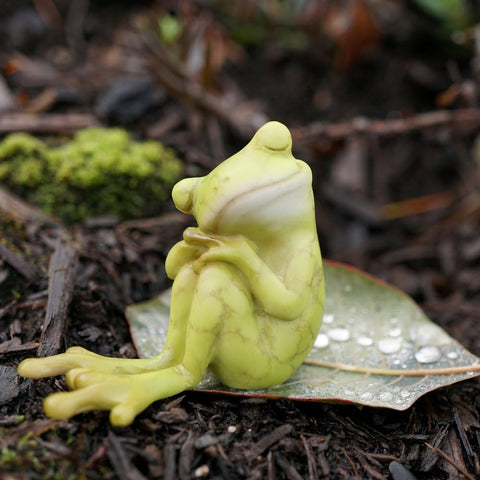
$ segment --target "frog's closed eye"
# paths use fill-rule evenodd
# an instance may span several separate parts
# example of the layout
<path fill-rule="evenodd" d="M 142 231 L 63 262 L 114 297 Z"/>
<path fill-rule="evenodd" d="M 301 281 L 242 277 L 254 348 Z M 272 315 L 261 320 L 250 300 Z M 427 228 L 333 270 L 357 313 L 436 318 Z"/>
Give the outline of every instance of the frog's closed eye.
<path fill-rule="evenodd" d="M 258 130 L 254 138 L 256 144 L 266 150 L 273 152 L 284 152 L 291 149 L 292 142 L 291 135 L 287 127 L 278 122 L 273 121 L 266 124 Z"/>

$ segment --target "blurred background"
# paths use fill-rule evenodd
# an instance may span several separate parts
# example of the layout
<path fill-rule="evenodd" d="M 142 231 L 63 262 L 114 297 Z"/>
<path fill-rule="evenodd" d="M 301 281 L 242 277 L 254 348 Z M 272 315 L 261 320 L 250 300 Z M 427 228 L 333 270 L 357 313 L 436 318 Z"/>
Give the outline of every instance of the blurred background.
<path fill-rule="evenodd" d="M 274 0 L 231 2 L 216 0 L 145 1 L 63 0 L 0 1 L 0 135 L 0 179 L 5 189 L 69 224 L 85 224 L 88 218 L 113 216 L 117 221 L 155 216 L 173 209 L 168 191 L 180 176 L 202 175 L 243 146 L 258 127 L 271 118 L 285 123 L 292 130 L 295 154 L 309 163 L 314 173 L 318 227 L 324 257 L 354 264 L 399 286 L 424 305 L 455 313 L 463 309 L 464 301 L 478 301 L 480 262 L 478 168 L 480 145 L 475 141 L 479 125 L 480 35 L 478 2 L 463 0 L 348 1 Z M 108 170 L 112 164 L 132 169 L 125 178 Z M 166 248 L 176 241 L 177 231 L 157 239 Z M 150 290 L 158 289 L 164 280 L 162 260 L 158 260 L 158 279 Z M 8 136 L 21 131 L 35 137 L 35 145 L 22 138 Z M 79 130 L 109 128 L 93 138 Z M 163 164 L 148 163 L 152 156 L 164 157 Z M 145 296 L 143 289 L 132 297 Z"/>
<path fill-rule="evenodd" d="M 405 290 L 438 323 L 474 353 L 480 356 L 480 136 L 480 3 L 472 0 L 195 0 L 163 1 L 53 0 L 0 0 L 0 230 L 3 244 L 33 262 L 44 275 L 52 243 L 48 237 L 62 224 L 81 251 L 79 277 L 68 340 L 88 347 L 114 335 L 104 353 L 135 355 L 121 318 L 127 303 L 146 299 L 168 286 L 163 269 L 165 255 L 189 221 L 176 214 L 168 194 L 171 187 L 182 176 L 202 175 L 243 146 L 258 127 L 268 120 L 280 120 L 292 130 L 295 155 L 309 163 L 313 171 L 320 242 L 324 257 L 353 264 Z M 13 335 L 30 342 L 39 328 L 41 315 L 24 306 L 45 283 L 38 284 L 4 262 L 0 264 L 0 317 L 9 333 L 0 338 L 5 342 Z M 32 327 L 29 334 L 14 324 L 12 310 L 20 305 L 24 321 Z M 31 218 L 46 220 L 57 226 L 46 230 L 31 227 Z M 118 320 L 114 331 L 105 325 L 105 313 Z M 474 416 L 478 420 L 478 401 Z"/>

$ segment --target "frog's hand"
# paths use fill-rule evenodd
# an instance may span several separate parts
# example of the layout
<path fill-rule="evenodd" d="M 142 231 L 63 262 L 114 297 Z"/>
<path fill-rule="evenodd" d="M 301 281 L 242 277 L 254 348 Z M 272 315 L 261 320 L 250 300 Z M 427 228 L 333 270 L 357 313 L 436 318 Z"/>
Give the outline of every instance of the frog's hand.
<path fill-rule="evenodd" d="M 165 268 L 167 275 L 171 280 L 175 279 L 182 267 L 196 260 L 206 251 L 206 246 L 190 244 L 184 241 L 180 241 L 172 247 L 167 256 L 165 264 Z"/>
<path fill-rule="evenodd" d="M 162 360 L 161 356 L 151 359 L 123 359 L 100 356 L 81 347 L 71 347 L 66 352 L 61 354 L 43 358 L 33 358 L 27 359 L 21 362 L 18 367 L 18 374 L 24 377 L 36 379 L 66 374 L 70 370 L 78 368 L 94 368 L 96 371 L 106 373 L 119 373 L 132 374 L 156 368 L 161 368 Z"/>
<path fill-rule="evenodd" d="M 265 310 L 269 314 L 283 320 L 291 320 L 298 317 L 303 311 L 309 296 L 311 288 L 318 288 L 320 293 L 322 274 L 320 253 L 306 249 L 297 252 L 291 259 L 285 259 L 285 269 L 288 273 L 290 289 L 285 283 L 259 256 L 254 249 L 251 242 L 241 236 L 232 237 L 213 235 L 209 250 L 202 255 L 193 265 L 194 270 L 198 272 L 208 263 L 220 261 L 227 262 L 238 268 L 244 276 L 253 295 Z"/>

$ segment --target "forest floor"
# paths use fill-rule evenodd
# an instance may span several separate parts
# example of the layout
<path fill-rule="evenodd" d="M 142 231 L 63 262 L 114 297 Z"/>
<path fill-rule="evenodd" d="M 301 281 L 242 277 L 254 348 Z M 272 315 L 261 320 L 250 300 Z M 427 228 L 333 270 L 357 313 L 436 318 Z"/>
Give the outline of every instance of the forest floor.
<path fill-rule="evenodd" d="M 0 136 L 19 130 L 46 137 L 70 135 L 79 128 L 96 125 L 123 126 L 137 139 L 152 138 L 172 147 L 182 159 L 186 175 L 202 175 L 243 146 L 257 127 L 270 118 L 281 121 L 292 130 L 295 155 L 309 163 L 313 171 L 319 235 L 323 257 L 352 264 L 404 290 L 415 299 L 427 315 L 470 351 L 480 357 L 480 149 L 474 147 L 480 125 L 480 54 L 477 27 L 464 28 L 452 42 L 448 22 L 430 17 L 412 2 L 398 1 L 299 2 L 297 11 L 283 12 L 279 2 L 242 2 L 243 8 L 220 7 L 224 2 L 180 2 L 175 12 L 171 2 L 8 1 L 0 0 Z M 472 479 L 480 477 L 480 380 L 476 378 L 426 394 L 406 411 L 329 404 L 221 396 L 192 391 L 152 405 L 128 428 L 112 428 L 105 412 L 86 413 L 64 422 L 46 418 L 41 401 L 50 393 L 66 388 L 62 378 L 33 381 L 17 377 L 17 363 L 43 349 L 80 345 L 103 355 L 135 357 L 136 353 L 124 315 L 126 305 L 151 298 L 170 286 L 164 271 L 164 258 L 190 220 L 165 203 L 154 218 L 124 221 L 106 216 L 67 226 L 46 217 L 30 205 L 19 203 L 0 185 L 0 480 L 57 478 L 180 479 L 202 478 L 255 479 Z M 167 55 L 154 29 L 166 12 L 176 13 L 188 33 Z M 67 328 L 41 334 L 48 303 Z M 53 287 L 49 263 L 67 271 Z M 120 83 L 128 93 L 118 93 Z"/>

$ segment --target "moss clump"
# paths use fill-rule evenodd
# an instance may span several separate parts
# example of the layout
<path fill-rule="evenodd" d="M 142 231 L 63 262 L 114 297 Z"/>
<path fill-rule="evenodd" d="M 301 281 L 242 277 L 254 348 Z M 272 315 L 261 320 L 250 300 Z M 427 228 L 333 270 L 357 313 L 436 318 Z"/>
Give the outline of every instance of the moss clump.
<path fill-rule="evenodd" d="M 126 130 L 93 128 L 79 131 L 70 142 L 60 146 L 50 148 L 43 142 L 27 134 L 21 133 L 12 134 L 0 142 L 0 181 L 12 191 L 40 207 L 49 214 L 59 217 L 68 223 L 84 220 L 89 217 L 103 215 L 115 215 L 123 219 L 136 218 L 158 214 L 162 203 L 166 200 L 173 185 L 179 178 L 181 171 L 181 164 L 172 151 L 155 141 L 133 142 Z"/>

